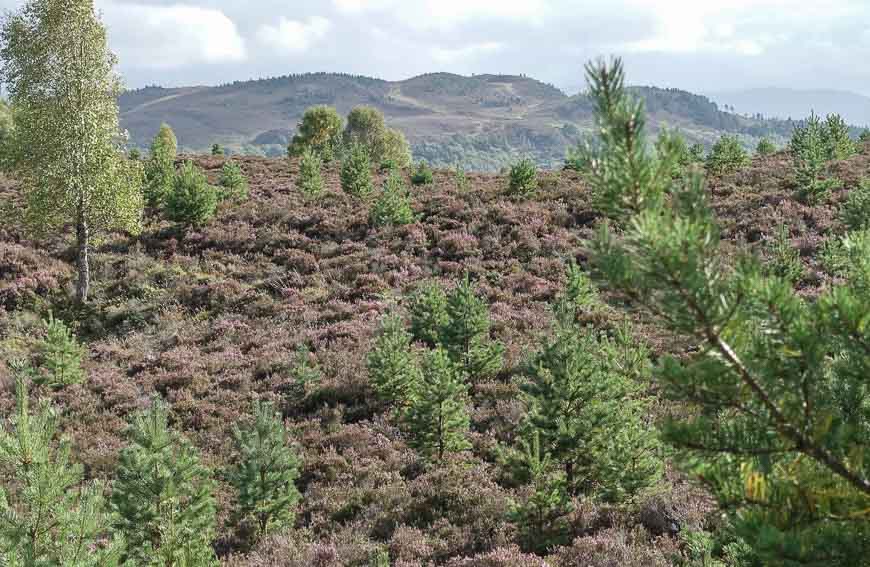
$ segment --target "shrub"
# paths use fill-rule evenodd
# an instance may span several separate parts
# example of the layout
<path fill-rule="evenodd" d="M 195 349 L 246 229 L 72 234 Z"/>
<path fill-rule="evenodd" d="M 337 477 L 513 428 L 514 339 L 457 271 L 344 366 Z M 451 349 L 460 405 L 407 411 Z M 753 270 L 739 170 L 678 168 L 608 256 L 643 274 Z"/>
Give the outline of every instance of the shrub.
<path fill-rule="evenodd" d="M 457 165 L 454 170 L 454 182 L 458 191 L 462 192 L 466 192 L 470 187 L 470 181 L 464 169 Z"/>
<path fill-rule="evenodd" d="M 144 195 L 146 204 L 151 207 L 157 207 L 162 205 L 167 195 L 172 189 L 175 176 L 175 161 L 177 153 L 177 140 L 171 128 L 166 124 L 162 124 L 151 145 L 149 158 L 145 165 L 145 174 Z"/>
<path fill-rule="evenodd" d="M 367 198 L 373 193 L 373 184 L 369 153 L 363 145 L 357 144 L 352 147 L 349 155 L 342 164 L 340 176 L 341 184 L 343 191 L 353 196 L 360 198 Z"/>
<path fill-rule="evenodd" d="M 518 197 L 529 197 L 537 190 L 537 166 L 531 159 L 525 158 L 513 165 L 510 170 L 509 175 L 509 185 L 508 190 L 510 195 Z"/>
<path fill-rule="evenodd" d="M 860 181 L 858 186 L 850 191 L 839 212 L 840 218 L 849 231 L 853 231 L 870 229 L 870 179 L 865 178 Z"/>
<path fill-rule="evenodd" d="M 214 156 L 220 156 L 224 155 L 224 152 L 223 148 L 218 144 L 216 143 L 212 145 L 211 150 L 211 155 Z"/>
<path fill-rule="evenodd" d="M 166 199 L 166 210 L 167 216 L 170 220 L 192 226 L 203 226 L 214 216 L 219 199 L 219 191 L 214 187 L 210 185 L 204 172 L 192 163 L 188 161 L 183 164 L 175 177 L 172 189 Z"/>
<path fill-rule="evenodd" d="M 724 135 L 715 143 L 706 159 L 705 167 L 710 174 L 721 175 L 734 172 L 745 166 L 749 161 L 749 157 L 736 136 Z"/>
<path fill-rule="evenodd" d="M 758 143 L 756 147 L 756 154 L 760 156 L 767 156 L 771 155 L 776 152 L 776 148 L 772 141 L 768 137 L 763 137 Z"/>
<path fill-rule="evenodd" d="M 297 131 L 288 147 L 288 156 L 303 156 L 307 151 L 316 154 L 325 162 L 330 162 L 335 158 L 340 146 L 343 120 L 334 108 L 327 106 L 315 106 L 307 109 L 297 127 Z"/>
<path fill-rule="evenodd" d="M 301 193 L 307 198 L 312 199 L 320 196 L 323 192 L 324 188 L 324 184 L 322 176 L 322 160 L 319 154 L 310 149 L 308 149 L 303 152 L 299 165 L 299 176 L 297 184 Z"/>
<path fill-rule="evenodd" d="M 804 270 L 799 251 L 790 244 L 789 233 L 788 227 L 782 223 L 777 230 L 774 240 L 770 246 L 768 271 L 770 274 L 784 279 L 793 285 L 799 281 L 803 274 Z"/>
<path fill-rule="evenodd" d="M 406 225 L 415 222 L 415 215 L 411 206 L 411 200 L 409 192 L 400 174 L 394 172 L 386 179 L 381 193 L 371 208 L 370 217 L 370 222 L 376 226 Z"/>
<path fill-rule="evenodd" d="M 383 134 L 380 143 L 380 153 L 377 157 L 381 164 L 388 163 L 399 169 L 407 167 L 411 164 L 411 154 L 410 147 L 403 133 L 393 128 L 387 128 Z"/>
<path fill-rule="evenodd" d="M 689 147 L 689 153 L 693 162 L 696 163 L 705 163 L 706 159 L 705 155 L 706 151 L 704 145 L 700 143 L 696 143 Z"/>
<path fill-rule="evenodd" d="M 81 365 L 85 350 L 79 343 L 73 333 L 62 320 L 54 318 L 49 312 L 49 318 L 43 321 L 45 336 L 38 344 L 40 372 L 34 374 L 34 381 L 41 384 L 47 384 L 53 386 L 64 386 L 81 382 L 85 376 Z"/>
<path fill-rule="evenodd" d="M 221 189 L 220 194 L 220 199 L 245 200 L 248 196 L 248 183 L 247 179 L 238 163 L 232 161 L 228 161 L 222 166 L 221 173 L 219 180 L 219 185 Z"/>
<path fill-rule="evenodd" d="M 137 148 L 133 148 L 129 150 L 128 154 L 128 158 L 132 161 L 140 161 L 142 156 L 141 151 Z"/>
<path fill-rule="evenodd" d="M 412 184 L 416 186 L 432 184 L 434 180 L 433 172 L 427 163 L 421 161 L 417 166 L 411 177 Z"/>
<path fill-rule="evenodd" d="M 201 464 L 195 448 L 183 437 L 168 428 L 168 408 L 156 400 L 149 410 L 136 416 L 128 431 L 131 444 L 121 451 L 111 501 L 117 518 L 115 527 L 123 537 L 126 545 L 125 560 L 135 564 L 181 565 L 211 565 L 216 563 L 211 543 L 214 531 L 215 506 L 212 494 L 213 486 L 210 471 Z"/>
<path fill-rule="evenodd" d="M 299 475 L 299 461 L 295 453 L 288 445 L 287 432 L 279 414 L 272 403 L 255 401 L 252 407 L 253 422 L 244 426 L 236 426 L 233 431 L 236 452 L 235 467 L 230 476 L 230 481 L 238 493 L 237 519 L 254 521 L 256 526 L 256 539 L 260 538 L 270 531 L 291 525 L 294 518 L 294 507 L 301 497 L 294 483 Z"/>

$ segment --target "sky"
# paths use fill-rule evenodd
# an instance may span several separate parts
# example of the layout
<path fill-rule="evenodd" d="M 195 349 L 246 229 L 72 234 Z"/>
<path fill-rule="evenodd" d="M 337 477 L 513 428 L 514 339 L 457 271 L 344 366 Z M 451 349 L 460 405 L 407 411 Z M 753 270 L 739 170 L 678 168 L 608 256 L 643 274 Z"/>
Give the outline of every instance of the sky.
<path fill-rule="evenodd" d="M 630 82 L 707 93 L 758 87 L 821 88 L 849 90 L 870 96 L 870 0 L 183 0 L 95 0 L 108 27 L 111 47 L 120 58 L 120 69 L 127 86 L 214 84 L 263 77 L 318 71 L 344 72 L 397 80 L 428 72 L 524 74 L 553 84 L 572 94 L 583 87 L 583 62 L 599 56 L 618 55 L 624 58 Z M 0 0 L 0 8 L 16 8 L 22 0 Z"/>

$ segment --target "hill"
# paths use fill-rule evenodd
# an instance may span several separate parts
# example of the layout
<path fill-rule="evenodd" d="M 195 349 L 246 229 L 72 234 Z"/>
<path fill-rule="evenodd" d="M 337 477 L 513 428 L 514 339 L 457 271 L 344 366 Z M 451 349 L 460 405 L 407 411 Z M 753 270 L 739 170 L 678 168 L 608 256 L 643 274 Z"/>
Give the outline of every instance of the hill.
<path fill-rule="evenodd" d="M 73 304 L 74 252 L 69 238 L 30 241 L 9 218 L 0 225 L 0 360 L 29 355 L 43 331 L 39 320 L 49 314 L 77 323 L 76 331 L 87 343 L 86 382 L 64 388 L 34 387 L 34 396 L 49 397 L 59 408 L 76 457 L 91 477 L 111 478 L 129 417 L 159 395 L 171 406 L 172 425 L 192 440 L 210 467 L 219 472 L 234 460 L 227 441 L 254 398 L 274 400 L 282 410 L 303 463 L 298 485 L 302 494 L 294 529 L 274 535 L 247 552 L 225 522 L 234 501 L 227 480 L 217 473 L 220 535 L 216 545 L 225 566 L 367 565 L 378 552 L 388 550 L 395 565 L 539 566 L 543 559 L 518 550 L 521 536 L 505 516 L 524 489 L 509 482 L 496 445 L 513 443 L 524 410 L 517 383 L 528 353 L 553 324 L 547 303 L 565 287 L 565 261 L 586 259 L 583 243 L 598 222 L 584 181 L 570 170 L 543 174 L 540 193 L 521 203 L 507 197 L 505 176 L 470 173 L 471 188 L 459 188 L 450 172 L 436 171 L 435 185 L 413 190 L 413 207 L 420 220 L 405 227 L 373 229 L 368 222 L 368 205 L 340 192 L 336 167 L 326 170 L 327 193 L 319 203 L 306 202 L 295 188 L 298 162 L 249 156 L 239 161 L 251 183 L 249 200 L 223 204 L 209 226 L 187 232 L 151 213 L 141 236 L 110 235 L 93 251 L 93 302 L 80 311 Z M 450 288 L 467 272 L 491 306 L 494 337 L 506 345 L 506 364 L 498 375 L 475 383 L 471 391 L 471 449 L 440 467 L 427 467 L 374 393 L 365 361 L 382 314 L 405 307 L 402 296 L 432 278 Z M 622 509 L 584 497 L 566 519 L 570 544 L 552 550 L 548 564 L 643 567 L 699 563 L 685 537 L 716 526 L 719 515 L 696 485 L 670 471 L 654 492 Z M 870 168 L 870 146 L 862 154 L 833 167 L 844 184 L 827 203 L 810 207 L 797 201 L 790 158 L 783 153 L 758 159 L 738 173 L 710 180 L 710 194 L 728 246 L 753 249 L 768 258 L 778 223 L 785 223 L 805 269 L 798 286 L 808 295 L 834 282 L 818 262 L 824 240 L 842 231 L 834 207 Z M 682 350 L 617 303 L 587 315 L 589 326 L 611 333 L 633 317 L 637 341 L 647 343 L 656 355 Z M 294 377 L 300 345 L 323 376 L 302 392 Z M 193 157 L 215 181 L 224 158 Z M 15 182 L 2 180 L 0 202 L 14 204 L 19 197 Z M 0 388 L 0 411 L 9 416 L 14 404 L 10 387 Z"/>
<path fill-rule="evenodd" d="M 126 92 L 120 98 L 122 126 L 130 132 L 132 145 L 146 147 L 163 121 L 172 125 L 183 148 L 201 152 L 217 142 L 236 152 L 281 156 L 305 108 L 317 104 L 333 105 L 345 114 L 355 106 L 365 104 L 381 109 L 391 125 L 403 131 L 410 141 L 415 156 L 441 166 L 460 164 L 472 170 L 496 170 L 521 156 L 530 155 L 545 167 L 560 165 L 568 148 L 574 146 L 591 127 L 592 107 L 585 95 L 569 97 L 554 87 L 524 76 L 479 75 L 468 77 L 444 73 L 428 74 L 397 82 L 339 74 L 317 73 L 241 82 L 214 87 L 164 88 L 152 87 Z M 647 102 L 653 129 L 666 125 L 680 128 L 689 139 L 709 146 L 724 132 L 742 135 L 751 147 L 761 135 L 785 136 L 792 130 L 787 122 L 750 119 L 721 111 L 705 97 L 673 89 L 638 87 L 633 90 Z"/>
<path fill-rule="evenodd" d="M 824 116 L 830 113 L 838 113 L 849 123 L 862 126 L 870 124 L 870 97 L 846 91 L 830 90 L 802 90 L 782 88 L 762 88 L 711 94 L 712 99 L 723 105 L 733 106 L 736 112 L 754 115 L 759 113 L 768 117 L 803 119 L 812 111 L 819 115 Z"/>

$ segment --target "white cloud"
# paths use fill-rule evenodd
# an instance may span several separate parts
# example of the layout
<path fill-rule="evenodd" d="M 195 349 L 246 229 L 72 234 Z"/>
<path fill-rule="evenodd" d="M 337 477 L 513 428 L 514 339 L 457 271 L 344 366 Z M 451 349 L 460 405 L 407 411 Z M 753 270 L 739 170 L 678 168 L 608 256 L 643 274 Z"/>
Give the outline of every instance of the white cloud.
<path fill-rule="evenodd" d="M 122 4 L 109 3 L 102 6 L 109 32 L 111 44 L 124 63 L 137 67 L 161 69 L 172 69 L 198 64 L 217 64 L 243 61 L 246 57 L 245 43 L 232 20 L 219 10 L 184 4 L 159 6 L 139 4 Z"/>
<path fill-rule="evenodd" d="M 497 42 L 488 42 L 469 45 L 458 48 L 442 48 L 438 47 L 430 49 L 430 54 L 435 61 L 441 64 L 448 64 L 465 61 L 484 55 L 496 53 L 504 49 L 504 44 Z"/>
<path fill-rule="evenodd" d="M 374 12 L 392 16 L 404 25 L 417 29 L 448 29 L 467 22 L 493 20 L 522 21 L 539 24 L 553 2 L 546 0 L 526 0 L 520 1 L 496 0 L 332 0 L 334 7 L 340 12 L 351 15 L 358 15 L 368 12 Z"/>
<path fill-rule="evenodd" d="M 314 44 L 325 37 L 331 28 L 331 22 L 326 18 L 315 16 L 304 22 L 292 20 L 282 17 L 276 25 L 262 25 L 258 30 L 258 38 L 261 43 L 289 54 L 305 52 Z"/>

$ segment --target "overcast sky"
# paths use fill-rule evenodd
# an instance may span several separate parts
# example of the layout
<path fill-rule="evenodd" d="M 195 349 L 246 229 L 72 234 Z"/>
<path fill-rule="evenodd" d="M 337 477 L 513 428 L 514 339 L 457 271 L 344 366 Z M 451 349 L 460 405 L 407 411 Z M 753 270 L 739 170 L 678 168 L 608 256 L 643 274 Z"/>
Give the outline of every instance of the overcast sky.
<path fill-rule="evenodd" d="M 110 40 L 128 86 L 208 84 L 312 71 L 338 71 L 396 80 L 431 71 L 526 74 L 573 92 L 582 86 L 582 65 L 588 58 L 616 53 L 625 59 L 631 83 L 677 87 L 701 93 L 751 87 L 836 88 L 870 95 L 870 0 L 186 0 L 96 0 L 110 31 Z M 23 3 L 19 0 L 0 0 L 0 6 L 12 8 Z"/>

